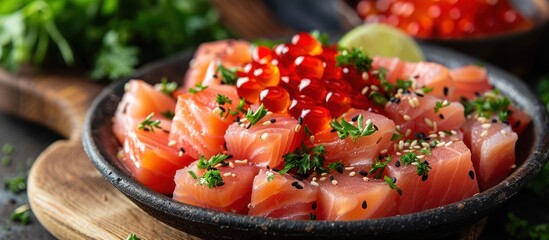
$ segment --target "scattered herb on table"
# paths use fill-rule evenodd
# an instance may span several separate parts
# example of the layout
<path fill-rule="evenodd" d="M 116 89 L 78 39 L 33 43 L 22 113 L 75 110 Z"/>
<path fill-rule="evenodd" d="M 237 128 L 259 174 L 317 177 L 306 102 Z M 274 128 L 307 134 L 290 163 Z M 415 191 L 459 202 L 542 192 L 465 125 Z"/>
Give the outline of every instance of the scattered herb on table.
<path fill-rule="evenodd" d="M 20 175 L 15 177 L 7 179 L 5 182 L 5 188 L 11 192 L 15 194 L 21 193 L 21 192 L 25 191 L 27 187 L 26 178 L 25 176 Z"/>
<path fill-rule="evenodd" d="M 131 233 L 133 234 L 131 234 L 125 239 L 128 240 L 141 240 L 141 238 L 140 238 L 135 234 Z"/>
<path fill-rule="evenodd" d="M 283 155 L 284 161 L 284 168 L 278 172 L 283 174 L 295 168 L 297 174 L 307 174 L 311 171 L 322 172 L 327 172 L 324 168 L 325 157 L 324 156 L 326 152 L 324 145 L 319 145 L 312 148 L 308 148 L 302 143 L 302 147 L 297 149 L 293 152 Z"/>
<path fill-rule="evenodd" d="M 13 145 L 9 143 L 5 143 L 2 147 L 2 151 L 3 155 L 2 154 L 1 162 L 3 166 L 8 166 L 11 162 L 11 155 L 15 150 L 14 146 Z"/>
<path fill-rule="evenodd" d="M 20 206 L 13 211 L 10 216 L 11 220 L 15 222 L 18 222 L 25 225 L 29 223 L 30 223 L 31 217 L 30 206 L 27 204 L 25 204 Z"/>
<path fill-rule="evenodd" d="M 549 239 L 549 224 L 545 223 L 539 224 L 533 224 L 529 223 L 526 219 L 521 218 L 512 213 L 508 213 L 508 220 L 505 226 L 505 230 L 509 236 L 513 239 L 521 240 L 522 239 L 541 240 L 545 240 Z"/>

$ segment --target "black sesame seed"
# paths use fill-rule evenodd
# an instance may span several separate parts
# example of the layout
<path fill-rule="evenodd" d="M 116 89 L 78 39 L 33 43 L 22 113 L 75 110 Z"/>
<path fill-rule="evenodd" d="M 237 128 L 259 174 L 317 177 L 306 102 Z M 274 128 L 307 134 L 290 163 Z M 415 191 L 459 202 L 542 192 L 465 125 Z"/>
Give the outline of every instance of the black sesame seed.
<path fill-rule="evenodd" d="M 403 92 L 403 94 L 410 94 L 411 92 L 407 89 L 406 88 Z"/>
<path fill-rule="evenodd" d="M 208 167 L 207 170 L 218 170 L 218 168 L 212 167 Z"/>
<path fill-rule="evenodd" d="M 392 177 L 392 182 L 394 183 L 398 182 L 397 181 L 396 177 Z"/>
<path fill-rule="evenodd" d="M 377 127 L 378 126 L 374 124 L 373 126 L 376 131 L 378 131 L 380 129 Z"/>
<path fill-rule="evenodd" d="M 317 206 L 317 205 L 316 201 L 312 203 L 312 210 L 316 210 Z"/>
<path fill-rule="evenodd" d="M 338 164 L 335 169 L 337 172 L 342 173 L 343 173 L 344 167 L 342 164 Z M 332 178 L 331 180 L 333 180 Z"/>
<path fill-rule="evenodd" d="M 216 78 L 219 77 L 215 74 L 212 74 L 214 75 L 211 77 Z"/>
<path fill-rule="evenodd" d="M 479 92 L 475 91 L 474 94 L 476 97 L 480 97 L 481 95 Z"/>
<path fill-rule="evenodd" d="M 473 170 L 470 170 L 468 174 L 471 179 L 474 180 L 475 176 L 475 174 Z"/>
<path fill-rule="evenodd" d="M 330 175 L 330 181 L 333 181 L 335 179 L 333 175 Z"/>
<path fill-rule="evenodd" d="M 332 133 L 338 131 L 335 129 L 331 129 L 330 132 Z"/>
<path fill-rule="evenodd" d="M 396 99 L 395 103 L 398 104 L 402 101 L 401 100 L 400 98 L 396 98 Z"/>
<path fill-rule="evenodd" d="M 358 173 L 363 176 L 367 176 L 368 174 L 369 173 L 363 170 L 360 170 Z"/>
<path fill-rule="evenodd" d="M 426 181 L 428 179 L 428 175 L 422 175 L 422 176 L 421 180 L 424 181 Z"/>
<path fill-rule="evenodd" d="M 362 203 L 362 207 L 361 205 L 362 209 L 366 209 L 367 207 L 367 202 L 364 200 Z"/>
<path fill-rule="evenodd" d="M 168 130 L 163 129 L 161 130 L 165 133 L 168 133 L 169 135 L 170 131 Z"/>
<path fill-rule="evenodd" d="M 439 118 L 444 120 L 444 115 L 443 114 L 439 114 Z"/>
<path fill-rule="evenodd" d="M 351 120 L 352 122 L 356 122 L 358 119 L 359 115 L 355 115 Z"/>
<path fill-rule="evenodd" d="M 497 123 L 497 119 L 492 119 L 492 123 Z"/>
<path fill-rule="evenodd" d="M 268 171 L 270 168 L 271 167 L 267 165 L 266 167 Z"/>
<path fill-rule="evenodd" d="M 240 117 L 238 116 L 236 117 L 235 118 L 234 122 L 240 122 Z"/>
<path fill-rule="evenodd" d="M 300 185 L 299 182 L 295 181 L 290 184 L 297 189 L 303 189 L 303 186 Z"/>
<path fill-rule="evenodd" d="M 270 119 L 271 124 L 272 123 L 275 123 L 277 121 L 275 120 L 277 119 L 274 118 Z"/>
<path fill-rule="evenodd" d="M 389 101 L 394 103 L 394 101 L 395 103 L 397 98 L 393 97 L 392 97 L 389 99 Z"/>
<path fill-rule="evenodd" d="M 505 120 L 506 121 L 503 121 L 501 122 L 507 125 L 509 125 L 509 121 Z"/>
<path fill-rule="evenodd" d="M 250 124 L 249 122 L 246 126 L 246 129 L 249 129 L 252 125 L 251 121 Z"/>
<path fill-rule="evenodd" d="M 449 91 L 448 87 L 445 86 L 443 89 L 444 96 L 447 96 Z"/>
<path fill-rule="evenodd" d="M 301 181 L 304 179 L 304 178 L 298 175 L 292 175 L 293 178 L 298 180 Z"/>
<path fill-rule="evenodd" d="M 227 166 L 230 164 L 228 162 L 222 161 L 221 164 L 223 167 Z"/>
<path fill-rule="evenodd" d="M 420 97 L 424 97 L 424 94 L 420 93 L 416 93 L 417 96 Z"/>
<path fill-rule="evenodd" d="M 396 167 L 400 167 L 401 165 L 400 161 L 396 161 L 395 164 Z"/>
<path fill-rule="evenodd" d="M 183 147 L 179 147 L 179 151 L 183 153 L 185 153 L 185 149 Z"/>
<path fill-rule="evenodd" d="M 225 184 L 222 180 L 221 182 L 216 183 L 216 186 L 223 186 Z"/>
<path fill-rule="evenodd" d="M 376 142 L 377 145 L 381 140 L 383 138 L 382 137 L 378 138 L 378 140 Z"/>
<path fill-rule="evenodd" d="M 278 172 L 281 170 L 277 168 L 272 168 L 273 171 Z"/>
<path fill-rule="evenodd" d="M 219 108 L 222 112 L 226 112 L 226 109 L 222 106 L 218 106 Z"/>
<path fill-rule="evenodd" d="M 227 142 L 224 142 L 224 149 L 228 149 L 227 146 Z"/>
<path fill-rule="evenodd" d="M 303 121 L 303 119 L 304 118 L 300 117 L 298 119 L 298 124 L 301 125 L 302 125 Z"/>

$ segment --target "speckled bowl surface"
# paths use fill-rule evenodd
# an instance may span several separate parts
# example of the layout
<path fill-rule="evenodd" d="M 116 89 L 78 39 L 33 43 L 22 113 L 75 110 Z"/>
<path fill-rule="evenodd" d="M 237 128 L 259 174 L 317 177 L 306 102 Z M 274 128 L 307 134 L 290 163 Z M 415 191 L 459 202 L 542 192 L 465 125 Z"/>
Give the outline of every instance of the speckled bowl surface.
<path fill-rule="evenodd" d="M 519 139 L 517 150 L 517 169 L 503 181 L 494 187 L 470 198 L 448 205 L 416 213 L 379 219 L 355 221 L 297 221 L 272 219 L 225 213 L 184 204 L 174 201 L 169 197 L 155 192 L 145 187 L 131 177 L 115 156 L 120 146 L 115 139 L 111 130 L 112 124 L 111 119 L 123 94 L 123 87 L 129 78 L 108 86 L 95 100 L 88 113 L 83 132 L 83 142 L 85 150 L 91 160 L 106 179 L 140 207 L 152 216 L 173 227 L 203 238 L 252 239 L 256 238 L 283 239 L 326 239 L 357 238 L 380 239 L 415 239 L 454 238 L 469 239 L 474 225 L 500 206 L 540 172 L 547 159 L 549 142 L 549 116 L 545 108 L 523 82 L 511 75 L 487 64 L 491 82 L 532 117 L 532 123 Z M 182 79 L 192 57 L 192 51 L 145 66 L 133 76 L 154 83 L 165 77 L 172 80 Z M 422 46 L 429 60 L 451 67 L 455 67 L 470 63 L 478 63 L 479 61 L 445 49 L 429 46 Z"/>

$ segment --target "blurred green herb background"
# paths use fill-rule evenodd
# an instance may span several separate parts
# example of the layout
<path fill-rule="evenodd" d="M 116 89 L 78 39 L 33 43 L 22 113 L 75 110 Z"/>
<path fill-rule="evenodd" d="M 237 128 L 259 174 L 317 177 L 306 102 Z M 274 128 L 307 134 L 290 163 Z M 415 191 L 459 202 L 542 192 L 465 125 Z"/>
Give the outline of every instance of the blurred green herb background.
<path fill-rule="evenodd" d="M 36 66 L 49 65 L 59 66 L 60 64 L 88 72 L 93 79 L 116 79 L 131 74 L 135 68 L 141 64 L 164 57 L 194 46 L 201 42 L 226 38 L 231 35 L 219 22 L 217 13 L 208 0 L 14 0 L 2 0 L 0 4 L 0 65 L 12 71 L 17 71 L 23 63 L 29 63 Z"/>

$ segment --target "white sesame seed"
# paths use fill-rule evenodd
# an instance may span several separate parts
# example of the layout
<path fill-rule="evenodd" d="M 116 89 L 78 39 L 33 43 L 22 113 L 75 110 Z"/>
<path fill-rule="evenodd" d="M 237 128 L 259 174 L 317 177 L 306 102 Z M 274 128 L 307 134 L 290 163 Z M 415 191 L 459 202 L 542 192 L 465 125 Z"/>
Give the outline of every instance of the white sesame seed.
<path fill-rule="evenodd" d="M 507 132 L 505 130 L 501 129 L 500 131 L 505 137 L 507 134 Z"/>
<path fill-rule="evenodd" d="M 436 121 L 433 121 L 433 129 L 434 131 L 438 131 L 438 126 Z"/>
<path fill-rule="evenodd" d="M 236 177 L 236 174 L 235 173 L 231 173 L 231 177 Z"/>
<path fill-rule="evenodd" d="M 232 173 L 231 172 L 227 172 L 222 175 L 225 177 L 231 176 Z"/>
<path fill-rule="evenodd" d="M 404 141 L 400 140 L 399 143 L 398 147 L 400 151 L 401 150 L 404 148 Z"/>
<path fill-rule="evenodd" d="M 314 135 L 311 135 L 310 138 L 310 142 L 313 143 L 314 143 L 315 138 Z"/>
<path fill-rule="evenodd" d="M 262 123 L 262 125 L 267 126 L 271 124 L 271 122 L 270 121 L 266 121 Z"/>
<path fill-rule="evenodd" d="M 412 131 L 411 129 L 407 129 L 405 133 L 405 137 L 409 137 L 411 135 Z"/>
<path fill-rule="evenodd" d="M 515 164 L 511 165 L 511 169 L 515 169 L 517 166 L 518 165 Z"/>
<path fill-rule="evenodd" d="M 247 120 L 247 118 L 241 118 L 240 121 L 242 123 L 246 122 Z"/>
<path fill-rule="evenodd" d="M 296 133 L 300 131 L 301 129 L 301 125 L 297 124 L 294 128 L 294 132 L 296 132 Z"/>
<path fill-rule="evenodd" d="M 363 181 L 369 181 L 369 178 L 367 177 L 363 177 Z"/>
<path fill-rule="evenodd" d="M 349 176 L 354 177 L 356 174 L 357 173 L 353 171 L 349 173 Z"/>
<path fill-rule="evenodd" d="M 457 131 L 453 130 L 450 131 L 452 135 L 457 135 Z"/>
<path fill-rule="evenodd" d="M 263 132 L 265 133 L 261 134 L 260 139 L 262 140 L 266 140 L 268 138 L 269 134 L 267 132 Z"/>
<path fill-rule="evenodd" d="M 321 181 L 325 181 L 326 179 L 326 177 L 322 177 L 318 180 Z"/>
<path fill-rule="evenodd" d="M 182 152 L 184 151 L 179 151 L 178 154 L 179 157 L 182 157 L 184 153 Z"/>
<path fill-rule="evenodd" d="M 235 160 L 235 163 L 238 164 L 247 164 L 248 162 L 248 160 L 246 159 L 242 160 Z"/>
<path fill-rule="evenodd" d="M 320 174 L 322 175 L 320 176 L 325 176 L 329 173 L 324 172 Z"/>
<path fill-rule="evenodd" d="M 487 135 L 489 133 L 487 132 L 489 131 L 485 130 L 481 133 L 480 137 L 483 137 Z"/>
<path fill-rule="evenodd" d="M 367 81 L 369 78 L 369 76 L 367 72 L 366 71 L 362 73 L 362 76 L 361 76 L 364 81 Z"/>
<path fill-rule="evenodd" d="M 362 95 L 366 95 L 369 89 L 369 87 L 367 86 L 363 88 L 361 92 Z"/>
<path fill-rule="evenodd" d="M 318 182 L 314 181 L 309 182 L 312 183 L 310 184 L 316 187 L 320 186 L 319 185 Z"/>
<path fill-rule="evenodd" d="M 425 124 L 430 127 L 433 127 L 433 121 L 426 117 L 424 119 Z"/>
<path fill-rule="evenodd" d="M 422 142 L 421 145 L 422 147 L 426 148 L 430 148 L 430 145 L 426 142 Z"/>
<path fill-rule="evenodd" d="M 431 134 L 427 137 L 434 138 L 439 137 L 437 136 L 439 135 L 432 133 L 434 134 Z"/>
<path fill-rule="evenodd" d="M 178 143 L 176 141 L 172 140 L 168 142 L 168 146 L 174 146 Z"/>
<path fill-rule="evenodd" d="M 488 120 L 484 117 L 479 117 L 477 120 L 482 123 L 486 122 Z"/>
<path fill-rule="evenodd" d="M 408 103 L 412 108 L 416 108 L 416 107 L 413 100 L 412 99 L 408 99 Z"/>
<path fill-rule="evenodd" d="M 212 167 L 216 168 L 219 168 L 223 165 L 221 163 L 218 163 Z"/>
<path fill-rule="evenodd" d="M 419 164 L 416 162 L 412 162 L 411 165 L 417 166 Z"/>
<path fill-rule="evenodd" d="M 406 121 L 411 121 L 411 117 L 410 116 L 405 114 L 404 116 L 403 114 L 403 119 Z"/>
<path fill-rule="evenodd" d="M 410 145 L 410 147 L 415 147 L 413 146 L 417 145 L 418 141 L 417 140 L 413 140 Z"/>
<path fill-rule="evenodd" d="M 420 159 L 420 160 L 425 158 L 425 155 L 418 155 L 417 158 Z"/>
<path fill-rule="evenodd" d="M 375 85 L 371 85 L 370 88 L 374 91 L 379 91 L 379 88 Z"/>
<path fill-rule="evenodd" d="M 354 169 L 356 167 L 348 166 L 350 167 L 345 167 L 346 172 L 347 171 L 350 171 Z"/>
<path fill-rule="evenodd" d="M 481 125 L 483 129 L 484 127 L 486 129 L 491 127 L 491 124 L 489 123 L 485 123 Z"/>
<path fill-rule="evenodd" d="M 441 147 L 444 146 L 445 142 L 438 142 L 440 143 L 436 144 L 437 147 Z"/>
<path fill-rule="evenodd" d="M 384 149 L 380 151 L 380 154 L 385 154 L 389 151 L 386 149 Z"/>
<path fill-rule="evenodd" d="M 398 156 L 401 156 L 403 154 L 400 152 L 396 152 L 397 157 Z"/>
<path fill-rule="evenodd" d="M 404 148 L 406 148 L 410 147 L 410 142 L 406 141 L 404 144 Z"/>
<path fill-rule="evenodd" d="M 396 130 L 400 132 L 401 128 L 400 125 L 397 125 L 395 128 Z"/>
<path fill-rule="evenodd" d="M 448 147 L 454 142 L 450 141 L 446 143 L 445 146 Z"/>
<path fill-rule="evenodd" d="M 331 182 L 333 185 L 337 185 L 338 183 L 338 181 L 334 179 L 334 180 L 331 181 Z"/>
<path fill-rule="evenodd" d="M 232 161 L 230 161 L 229 164 L 230 167 L 233 168 L 234 168 L 234 165 Z"/>
<path fill-rule="evenodd" d="M 458 138 L 452 138 L 452 141 L 460 141 L 460 139 Z"/>
<path fill-rule="evenodd" d="M 417 145 L 412 148 L 414 149 L 421 149 L 421 146 Z"/>
<path fill-rule="evenodd" d="M 274 113 L 271 111 L 269 111 L 265 114 L 268 115 L 272 115 Z"/>

